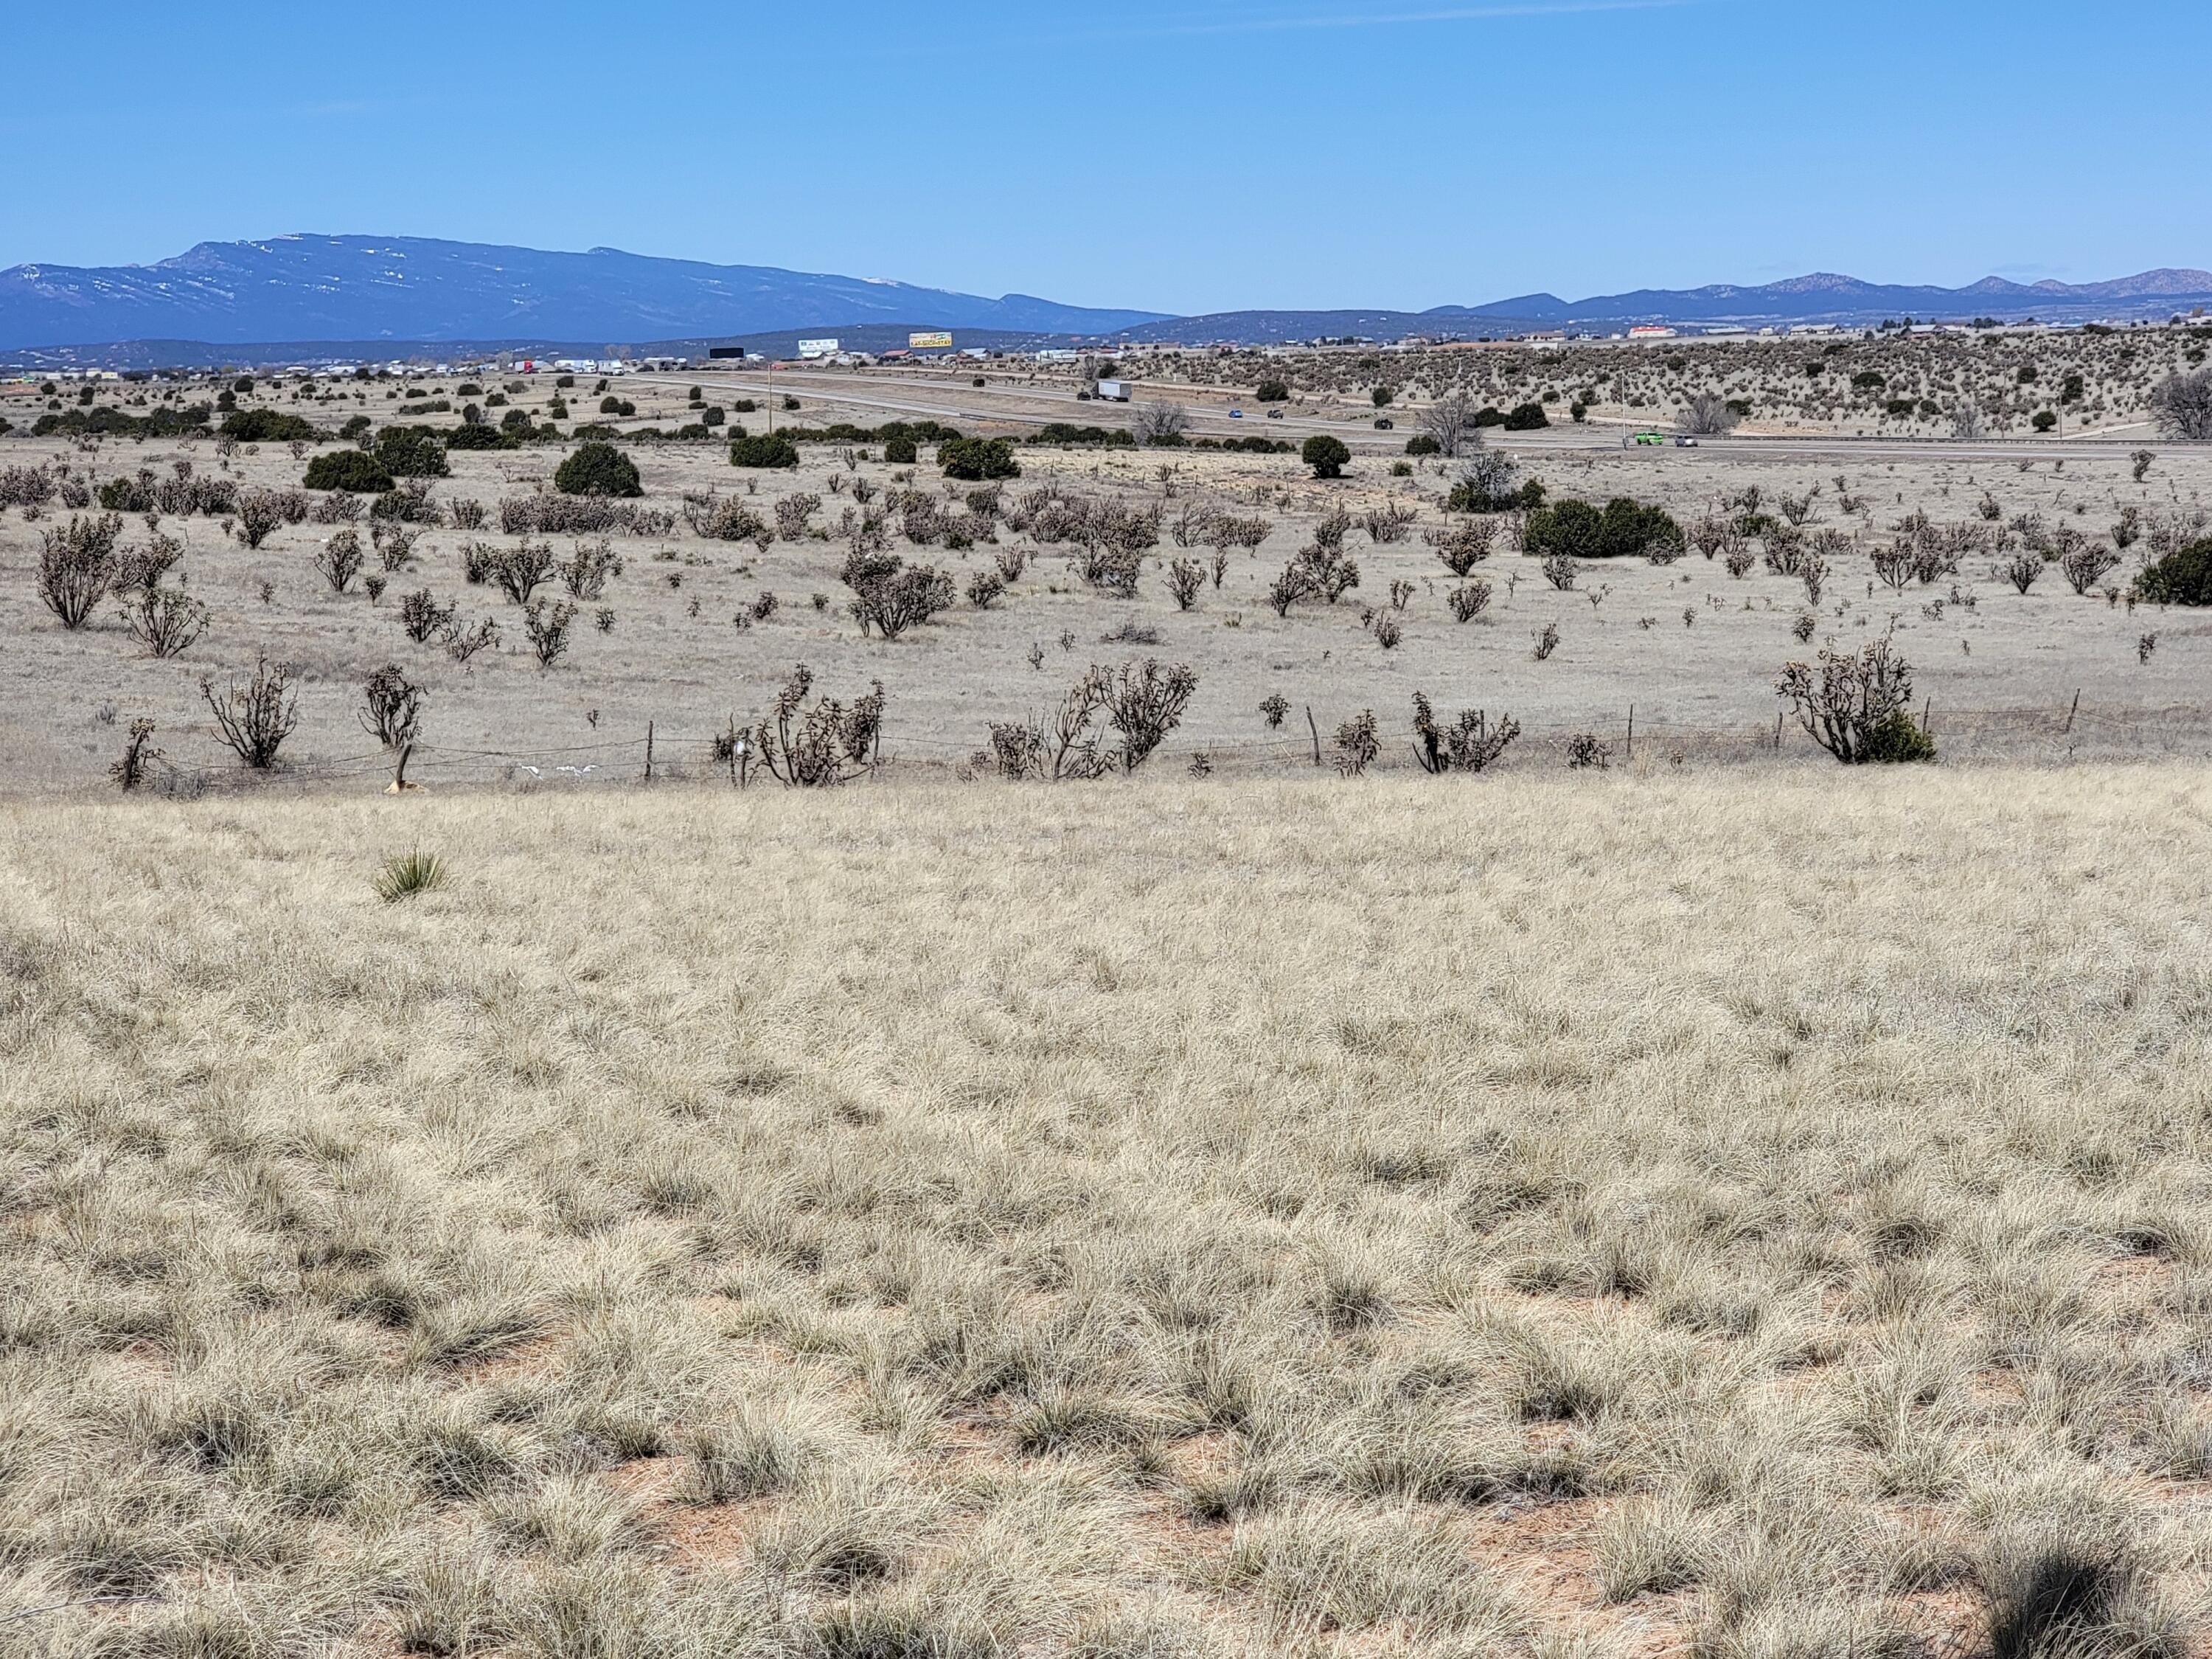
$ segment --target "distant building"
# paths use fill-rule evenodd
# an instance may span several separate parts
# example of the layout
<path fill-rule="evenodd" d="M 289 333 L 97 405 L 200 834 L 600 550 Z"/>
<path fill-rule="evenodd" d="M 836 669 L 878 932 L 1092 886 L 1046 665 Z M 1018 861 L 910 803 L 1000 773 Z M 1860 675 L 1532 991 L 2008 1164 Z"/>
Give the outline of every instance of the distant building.
<path fill-rule="evenodd" d="M 1669 325 L 1654 324 L 1633 325 L 1627 331 L 1627 337 L 1632 340 L 1655 340 L 1675 337 L 1679 331 Z"/>

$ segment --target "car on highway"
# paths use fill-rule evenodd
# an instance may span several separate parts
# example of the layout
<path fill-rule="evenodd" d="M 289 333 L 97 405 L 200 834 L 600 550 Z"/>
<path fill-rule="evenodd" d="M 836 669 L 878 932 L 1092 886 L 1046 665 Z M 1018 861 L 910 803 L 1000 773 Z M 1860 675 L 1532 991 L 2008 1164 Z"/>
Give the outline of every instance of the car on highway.
<path fill-rule="evenodd" d="M 1395 423 L 1389 417 L 1377 417 L 1373 423 L 1375 428 L 1380 430 L 1390 430 L 1395 428 Z"/>
<path fill-rule="evenodd" d="M 1698 441 L 1695 436 L 1687 434 L 1677 434 L 1673 441 L 1674 447 L 1693 448 L 1699 447 Z"/>
<path fill-rule="evenodd" d="M 1654 431 L 1632 433 L 1623 439 L 1623 447 L 1629 448 L 1642 447 L 1664 447 L 1668 441 L 1668 434 Z"/>
<path fill-rule="evenodd" d="M 1228 411 L 1228 418 L 1234 419 L 1240 419 L 1243 418 L 1243 411 L 1239 409 L 1232 409 Z"/>
<path fill-rule="evenodd" d="M 1283 411 L 1277 410 L 1269 410 L 1267 414 L 1266 418 L 1272 420 L 1279 420 L 1284 418 Z"/>

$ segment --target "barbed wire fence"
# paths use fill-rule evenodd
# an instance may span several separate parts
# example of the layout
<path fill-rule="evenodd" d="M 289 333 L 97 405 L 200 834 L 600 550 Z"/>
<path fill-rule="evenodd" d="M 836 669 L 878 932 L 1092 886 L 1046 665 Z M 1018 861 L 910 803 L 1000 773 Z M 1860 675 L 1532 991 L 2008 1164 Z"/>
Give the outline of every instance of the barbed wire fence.
<path fill-rule="evenodd" d="M 647 721 L 641 731 L 580 744 L 508 748 L 416 743 L 406 767 L 409 780 L 461 786 L 598 787 L 716 781 L 776 787 L 749 750 L 750 725 L 732 715 L 713 728 Z M 2081 692 L 2051 706 L 1948 708 L 1929 699 L 1917 711 L 1946 762 L 2059 764 L 2081 761 L 2212 758 L 2212 709 L 2193 705 L 2107 709 L 2083 702 Z M 1519 739 L 1499 763 L 1503 768 L 1567 765 L 1571 755 L 1610 765 L 1747 765 L 1826 761 L 1826 757 L 1787 709 L 1770 720 L 1699 723 L 1655 716 L 1626 703 L 1574 719 L 1521 720 Z M 1338 769 L 1337 726 L 1364 710 L 1297 705 L 1278 727 L 1231 739 L 1178 732 L 1152 757 L 1151 768 L 1247 775 Z M 158 792 L 182 796 L 272 786 L 312 787 L 390 780 L 395 757 L 378 750 L 342 756 L 302 755 L 264 773 L 238 766 L 193 766 L 165 758 L 151 762 L 149 781 Z M 894 728 L 879 740 L 873 776 L 991 775 L 987 727 L 966 741 L 950 735 L 899 735 Z M 1382 746 L 1369 771 L 1411 771 L 1417 766 L 1409 713 L 1376 709 Z"/>

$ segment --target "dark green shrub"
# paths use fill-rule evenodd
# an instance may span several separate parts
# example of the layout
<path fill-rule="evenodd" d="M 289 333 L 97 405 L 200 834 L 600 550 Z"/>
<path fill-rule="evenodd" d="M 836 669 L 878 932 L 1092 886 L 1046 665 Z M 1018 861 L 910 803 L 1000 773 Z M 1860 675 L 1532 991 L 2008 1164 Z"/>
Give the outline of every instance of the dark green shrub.
<path fill-rule="evenodd" d="M 585 442 L 562 460 L 555 475 L 555 488 L 564 495 L 634 497 L 643 494 L 638 471 L 634 461 L 605 442 Z"/>
<path fill-rule="evenodd" d="M 2031 424 L 2037 433 L 2049 433 L 2056 425 L 2057 417 L 2054 412 L 2047 410 L 2034 414 Z"/>
<path fill-rule="evenodd" d="M 1551 423 L 1540 404 L 1532 402 L 1521 404 L 1502 419 L 1501 425 L 1507 431 L 1523 431 L 1544 428 Z"/>
<path fill-rule="evenodd" d="M 1869 728 L 1862 757 L 1866 762 L 1884 763 L 1933 763 L 1937 757 L 1934 738 L 1907 713 L 1900 709 L 1890 713 Z"/>
<path fill-rule="evenodd" d="M 379 464 L 394 477 L 446 477 L 449 472 L 441 434 L 433 428 L 388 426 L 378 432 L 374 453 Z"/>
<path fill-rule="evenodd" d="M 730 457 L 732 465 L 752 468 L 796 468 L 799 464 L 799 456 L 795 446 L 781 434 L 737 437 L 731 445 Z"/>
<path fill-rule="evenodd" d="M 2148 603 L 2193 606 L 2212 605 L 2212 538 L 2185 546 L 2147 566 L 2136 580 L 2137 597 Z"/>
<path fill-rule="evenodd" d="M 911 437 L 899 436 L 886 440 L 884 446 L 884 459 L 888 465 L 910 465 L 917 462 L 918 452 L 916 442 Z"/>
<path fill-rule="evenodd" d="M 1427 456 L 1441 453 L 1440 441 L 1432 435 L 1423 434 L 1407 439 L 1404 453 L 1409 456 Z"/>
<path fill-rule="evenodd" d="M 445 438 L 448 450 L 474 451 L 502 449 L 520 447 L 516 438 L 483 424 L 466 424 L 448 433 Z M 526 417 L 523 425 L 526 434 L 528 424 Z"/>
<path fill-rule="evenodd" d="M 370 418 L 365 415 L 356 414 L 347 420 L 339 428 L 339 436 L 343 441 L 356 441 L 370 431 L 372 424 Z"/>
<path fill-rule="evenodd" d="M 1261 403 L 1287 402 L 1291 392 L 1286 383 L 1278 379 L 1261 381 L 1255 391 L 1255 400 Z"/>
<path fill-rule="evenodd" d="M 1331 434 L 1319 434 L 1306 440 L 1301 451 L 1301 460 L 1312 469 L 1314 477 L 1319 479 L 1340 478 L 1345 465 L 1351 460 L 1351 453 L 1341 441 Z"/>
<path fill-rule="evenodd" d="M 380 494 L 394 489 L 395 478 L 374 454 L 356 449 L 344 449 L 319 454 L 309 462 L 303 482 L 307 489 L 319 490 L 342 490 L 357 494 Z"/>
<path fill-rule="evenodd" d="M 325 435 L 301 416 L 269 410 L 237 411 L 226 416 L 220 429 L 222 434 L 240 442 L 291 441 L 315 442 L 322 441 Z"/>
<path fill-rule="evenodd" d="M 945 441 L 939 446 L 937 459 L 945 476 L 957 480 L 979 481 L 1020 477 L 1020 467 L 1014 456 L 1012 441 L 1008 439 L 981 440 L 970 438 Z"/>
<path fill-rule="evenodd" d="M 1559 555 L 1580 560 L 1638 556 L 1661 547 L 1679 550 L 1686 544 L 1680 526 L 1662 509 L 1625 497 L 1616 497 L 1602 510 L 1571 497 L 1530 513 L 1523 534 L 1523 550 L 1532 556 L 1545 557 Z"/>

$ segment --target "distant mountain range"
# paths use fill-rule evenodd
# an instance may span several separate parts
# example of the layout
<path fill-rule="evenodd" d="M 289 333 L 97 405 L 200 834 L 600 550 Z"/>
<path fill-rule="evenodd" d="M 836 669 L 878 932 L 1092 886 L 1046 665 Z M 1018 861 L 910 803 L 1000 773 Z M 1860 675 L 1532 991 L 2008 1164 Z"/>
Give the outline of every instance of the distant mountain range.
<path fill-rule="evenodd" d="M 0 270 L 0 350 L 159 338 L 209 343 L 365 341 L 466 342 L 524 339 L 621 343 L 866 322 L 1097 335 L 1164 318 L 1160 312 L 1083 308 L 1013 294 L 994 300 L 889 281 L 644 257 L 604 247 L 577 253 L 422 239 L 301 234 L 251 242 L 208 243 L 150 266 L 78 267 L 27 264 Z"/>
<path fill-rule="evenodd" d="M 1814 322 L 1869 327 L 1886 319 L 2020 321 L 2030 318 L 2053 322 L 2160 319 L 2212 304 L 2212 271 L 2162 269 L 2122 279 L 2083 284 L 2043 282 L 2025 285 L 1992 276 L 1960 289 L 1875 284 L 1846 276 L 1819 273 L 1755 287 L 1717 284 L 1685 290 L 1645 289 L 1569 301 L 1543 292 L 1474 307 L 1446 306 L 1423 311 L 1246 311 L 1165 319 L 1131 327 L 1125 337 L 1134 341 L 1275 343 L 1347 335 L 1385 340 L 1414 335 L 1503 337 L 1544 331 L 1612 332 L 1640 324 L 1757 328 Z"/>
<path fill-rule="evenodd" d="M 1961 289 L 1875 284 L 1825 272 L 1759 286 L 1719 284 L 1685 290 L 1646 289 L 1569 301 L 1547 293 L 1427 310 L 1250 310 L 1181 318 L 1153 311 L 1073 307 L 1019 294 L 988 298 L 890 281 L 652 258 L 604 248 L 577 253 L 422 239 L 298 234 L 261 241 L 207 243 L 149 267 L 20 265 L 0 271 L 0 350 L 19 362 L 129 366 L 458 352 L 469 347 L 592 352 L 611 344 L 700 350 L 708 343 L 828 331 L 891 343 L 904 328 L 960 329 L 976 344 L 1164 342 L 1266 344 L 1322 337 L 1504 337 L 1548 330 L 1609 334 L 1641 323 L 1753 328 L 1813 322 L 1868 326 L 1887 319 L 2078 321 L 2148 319 L 2212 306 L 2212 271 L 2164 269 L 2107 283 L 2020 284 L 1992 276 Z"/>

